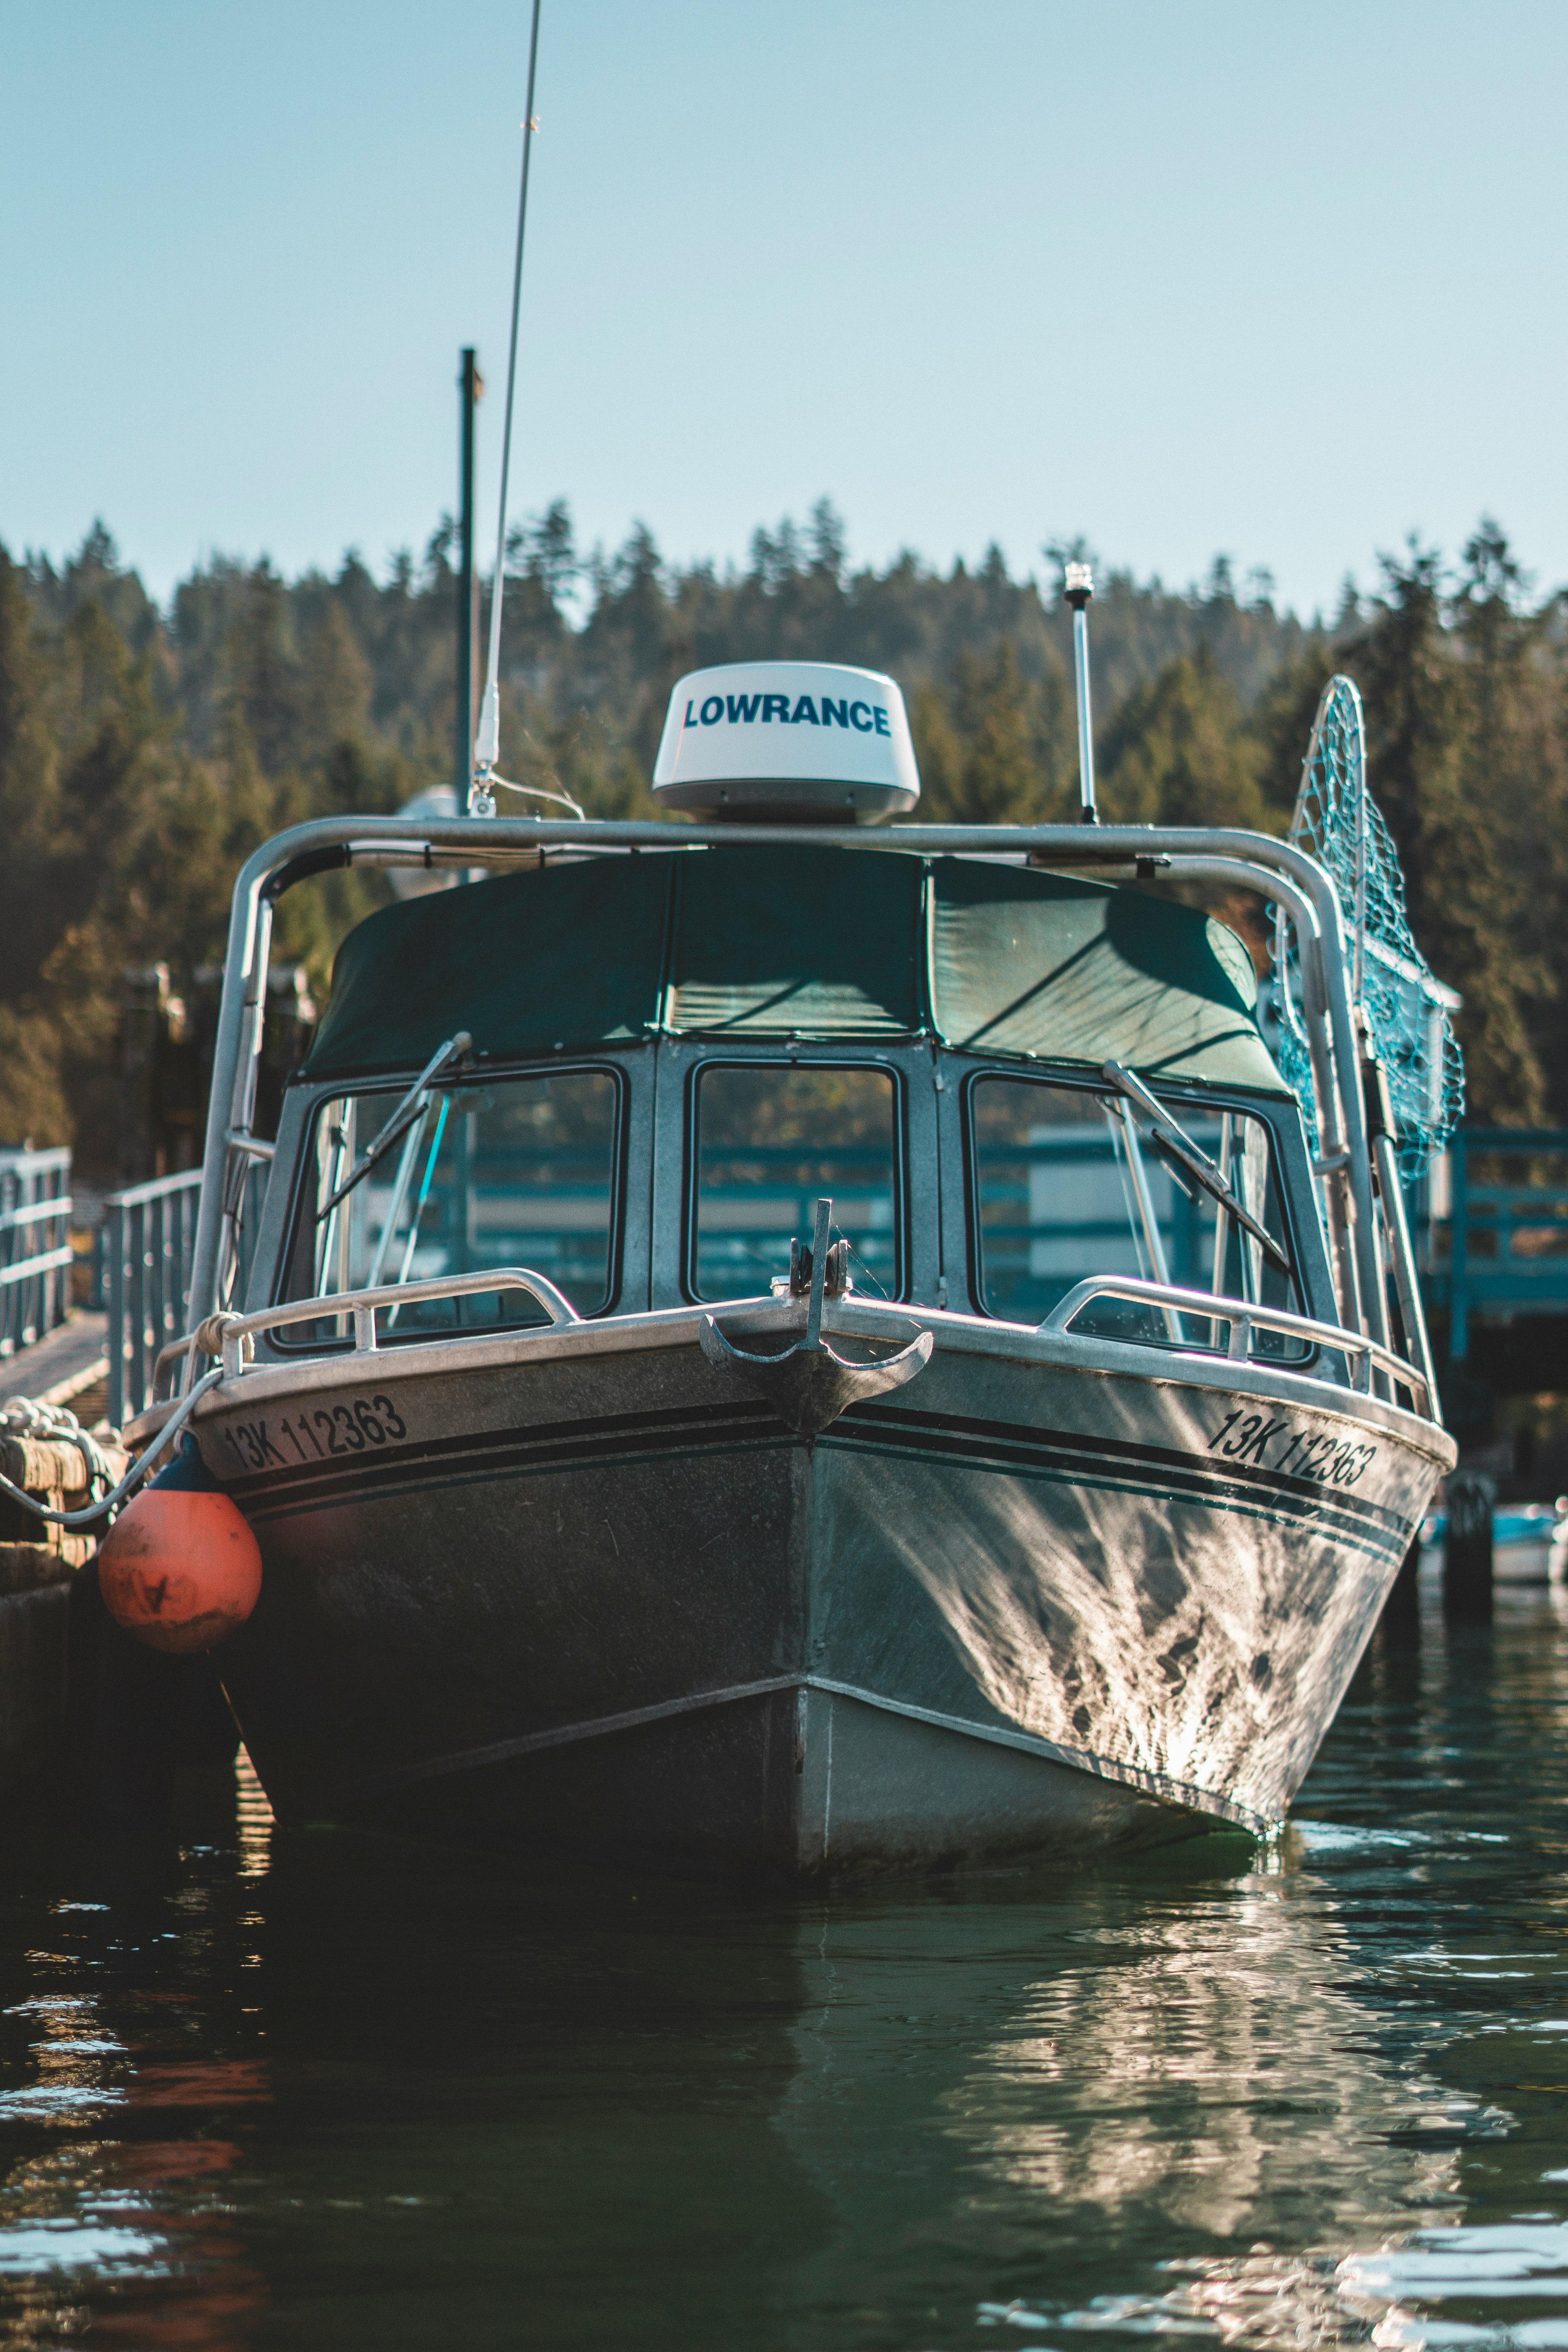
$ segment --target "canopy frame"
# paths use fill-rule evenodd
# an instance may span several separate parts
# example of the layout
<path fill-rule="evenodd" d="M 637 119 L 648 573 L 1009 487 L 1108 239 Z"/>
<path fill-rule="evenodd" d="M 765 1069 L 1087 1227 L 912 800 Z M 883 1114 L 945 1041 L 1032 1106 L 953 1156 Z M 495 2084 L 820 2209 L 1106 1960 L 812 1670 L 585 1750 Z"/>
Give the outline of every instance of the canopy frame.
<path fill-rule="evenodd" d="M 828 847 L 851 855 L 919 854 L 1022 857 L 1032 864 L 1121 878 L 1129 867 L 1141 879 L 1157 871 L 1235 879 L 1268 894 L 1292 921 L 1304 963 L 1321 982 L 1321 1001 L 1305 1008 L 1315 1061 L 1333 1081 L 1321 1096 L 1318 1174 L 1322 1184 L 1344 1326 L 1385 1347 L 1388 1341 L 1379 1228 L 1355 1033 L 1344 921 L 1333 881 L 1317 861 L 1285 841 L 1240 828 L 901 825 L 882 829 L 483 817 L 365 819 L 344 815 L 315 820 L 277 835 L 247 857 L 235 882 L 206 1129 L 190 1303 L 192 1327 L 222 1306 L 237 1245 L 238 1204 L 232 1177 L 254 1154 L 252 1131 L 274 904 L 285 890 L 311 874 L 341 866 L 505 869 L 539 861 L 546 850 L 667 851 L 696 846 Z M 1398 1250 L 1397 1219 L 1383 1221 L 1383 1246 Z M 1425 1351 L 1425 1331 L 1411 1339 L 1418 1356 Z"/>

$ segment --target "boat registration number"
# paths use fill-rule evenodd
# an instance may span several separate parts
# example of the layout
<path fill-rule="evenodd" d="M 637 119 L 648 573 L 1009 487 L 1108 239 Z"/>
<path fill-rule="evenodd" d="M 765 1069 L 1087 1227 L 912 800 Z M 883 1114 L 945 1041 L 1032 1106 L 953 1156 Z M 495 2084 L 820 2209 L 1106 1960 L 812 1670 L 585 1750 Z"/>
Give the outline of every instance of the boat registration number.
<path fill-rule="evenodd" d="M 336 1455 L 343 1456 L 405 1441 L 408 1428 L 388 1396 L 381 1393 L 298 1413 L 230 1423 L 220 1433 L 243 1468 L 253 1471 L 270 1466 L 287 1468 Z"/>
<path fill-rule="evenodd" d="M 1376 1448 L 1370 1444 L 1298 1430 L 1288 1421 L 1256 1412 L 1244 1414 L 1239 1409 L 1228 1414 L 1208 1448 L 1238 1462 L 1256 1463 L 1258 1466 L 1344 1487 L 1354 1486 L 1376 1455 Z"/>

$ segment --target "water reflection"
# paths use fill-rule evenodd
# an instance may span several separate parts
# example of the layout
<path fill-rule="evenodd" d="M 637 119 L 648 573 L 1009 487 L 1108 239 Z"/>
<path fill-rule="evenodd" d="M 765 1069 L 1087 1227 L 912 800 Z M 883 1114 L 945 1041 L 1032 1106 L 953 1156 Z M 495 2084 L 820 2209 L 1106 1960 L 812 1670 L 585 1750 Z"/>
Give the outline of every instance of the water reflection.
<path fill-rule="evenodd" d="M 1368 2042 L 1367 2020 L 1353 1990 L 1337 1989 L 1351 1961 L 1333 1911 L 1296 1898 L 1296 1886 L 1263 1881 L 1223 1906 L 1117 1925 L 1101 1937 L 1092 1961 L 1034 1986 L 1014 2032 L 993 2046 L 952 2099 L 954 2132 L 973 2148 L 995 2189 L 1093 2210 L 1104 2223 L 1132 2211 L 1215 2239 L 1277 2229 L 1281 2208 L 1308 2197 L 1331 2212 L 1372 2202 L 1427 2210 L 1454 2189 L 1454 2158 L 1423 2144 L 1432 2112 L 1451 2113 L 1436 2081 L 1388 2065 Z"/>
<path fill-rule="evenodd" d="M 192 1797 L 178 1843 L 107 1852 L 58 1834 L 13 1835 L 0 1905 L 0 2347 L 107 2341 L 151 2348 L 479 2346 L 910 2349 L 1171 2334 L 1242 2345 L 1568 2345 L 1567 1644 L 1552 1596 L 1507 1595 L 1494 1628 L 1449 1632 L 1429 1612 L 1413 1642 L 1382 1643 L 1356 1680 L 1294 1826 L 1272 1853 L 1222 1839 L 1112 1874 L 994 1879 L 796 1904 L 629 1881 L 527 1877 L 510 1855 L 448 1854 L 390 1839 L 276 1833 L 255 1780 Z"/>
<path fill-rule="evenodd" d="M 1145 2270 L 1151 2251 L 1352 2233 L 1369 2215 L 1407 2225 L 1449 2214 L 1458 2199 L 1456 2125 L 1478 2120 L 1430 2072 L 1382 2051 L 1353 1984 L 1354 1959 L 1336 1907 L 1299 1869 L 1136 1898 L 1124 1887 L 1087 1891 L 1068 1906 L 1025 1905 L 998 1920 L 995 1906 L 824 1924 L 799 2038 L 803 2063 L 781 2113 L 781 2129 L 835 2209 L 834 2243 L 793 2284 L 817 2309 L 848 2300 L 869 2243 L 901 2243 L 900 2299 L 941 2311 L 955 2273 L 988 2272 L 999 2289 L 972 2306 L 981 2324 L 1102 2326 L 1196 2318 L 1193 2294 L 1097 2298 L 1097 2281 Z M 879 2158 L 890 2133 L 900 2154 L 890 2168 Z"/>
<path fill-rule="evenodd" d="M 247 1751 L 241 1747 L 236 1764 L 235 1794 L 235 1841 L 241 1877 L 255 1878 L 264 1875 L 269 1864 L 274 1821 L 271 1807 Z"/>

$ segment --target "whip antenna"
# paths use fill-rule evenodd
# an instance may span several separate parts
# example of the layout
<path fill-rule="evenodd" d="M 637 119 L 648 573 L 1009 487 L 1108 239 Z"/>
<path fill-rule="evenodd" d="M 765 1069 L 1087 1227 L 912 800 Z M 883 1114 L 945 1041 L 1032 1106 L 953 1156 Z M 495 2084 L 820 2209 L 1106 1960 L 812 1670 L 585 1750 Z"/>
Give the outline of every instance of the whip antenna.
<path fill-rule="evenodd" d="M 1087 611 L 1093 591 L 1091 566 L 1085 562 L 1072 562 L 1065 564 L 1064 596 L 1072 609 L 1080 787 L 1080 821 L 1086 824 L 1098 824 L 1094 770 Z"/>
<path fill-rule="evenodd" d="M 486 680 L 477 736 L 473 748 L 473 774 L 468 794 L 468 814 L 493 816 L 496 803 L 491 784 L 500 748 L 499 669 L 500 623 L 504 584 L 509 478 L 522 268 L 531 138 L 535 128 L 534 98 L 541 0 L 533 0 L 513 282 L 510 337 L 503 431 L 497 552 L 491 598 Z"/>

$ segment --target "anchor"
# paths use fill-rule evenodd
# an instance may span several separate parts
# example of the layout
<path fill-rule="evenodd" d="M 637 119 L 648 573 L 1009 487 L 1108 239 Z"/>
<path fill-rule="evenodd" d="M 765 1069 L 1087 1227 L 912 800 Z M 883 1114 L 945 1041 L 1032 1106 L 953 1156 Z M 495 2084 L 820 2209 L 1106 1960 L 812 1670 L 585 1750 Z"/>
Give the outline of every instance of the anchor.
<path fill-rule="evenodd" d="M 804 1338 L 781 1354 L 758 1354 L 732 1346 L 711 1315 L 703 1317 L 699 1338 L 705 1358 L 718 1369 L 728 1369 L 769 1402 L 787 1426 L 810 1440 L 826 1429 L 849 1407 L 907 1383 L 927 1367 L 934 1349 L 933 1334 L 923 1330 L 895 1356 L 874 1362 L 857 1362 L 840 1356 L 821 1336 L 822 1312 L 831 1259 L 841 1270 L 847 1251 L 828 1248 L 833 1200 L 820 1197 L 816 1203 L 806 1323 Z M 791 1271 L 798 1276 L 799 1255 Z"/>

